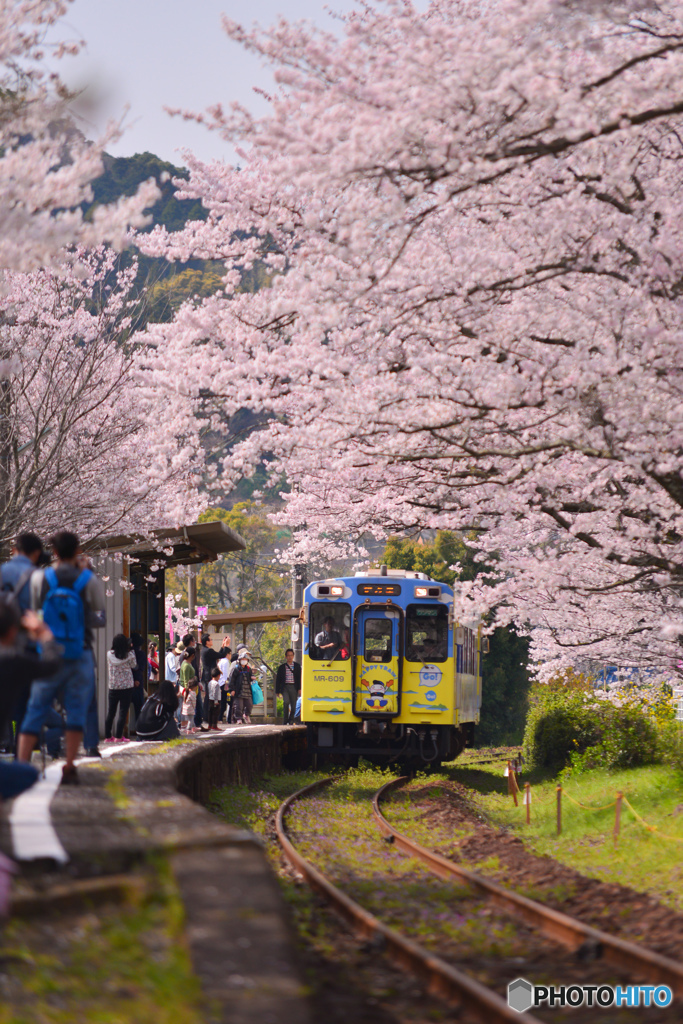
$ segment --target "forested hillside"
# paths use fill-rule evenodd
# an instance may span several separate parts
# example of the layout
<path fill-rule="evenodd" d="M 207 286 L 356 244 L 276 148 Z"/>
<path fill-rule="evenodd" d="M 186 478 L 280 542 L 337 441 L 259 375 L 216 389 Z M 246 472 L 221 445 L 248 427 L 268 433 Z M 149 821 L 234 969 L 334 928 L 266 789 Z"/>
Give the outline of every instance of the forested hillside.
<path fill-rule="evenodd" d="M 174 179 L 189 177 L 187 170 L 162 160 L 154 154 L 146 152 L 129 157 L 105 157 L 105 172 L 92 183 L 93 201 L 85 210 L 86 218 L 99 205 L 114 202 L 121 197 L 133 195 L 141 183 L 154 177 L 161 192 L 161 197 L 148 211 L 153 218 L 146 231 L 160 225 L 171 231 L 180 230 L 187 221 L 204 219 L 207 213 L 200 202 L 176 199 Z M 169 322 L 180 305 L 191 296 L 208 296 L 220 290 L 224 267 L 219 261 L 197 260 L 174 262 L 148 257 L 133 249 L 122 254 L 119 262 L 126 267 L 136 258 L 139 266 L 135 287 L 139 300 L 135 329 L 143 328 L 147 323 Z M 245 408 L 232 417 L 227 439 L 222 437 L 218 444 L 215 435 L 208 435 L 203 439 L 211 458 L 222 454 L 238 439 L 242 439 L 263 421 L 261 417 Z M 226 506 L 250 498 L 255 489 L 265 489 L 266 473 L 261 466 L 251 478 L 240 480 L 232 493 L 222 500 Z M 242 290 L 256 291 L 266 280 L 263 266 L 257 265 L 243 276 Z M 264 498 L 275 498 L 283 483 L 272 492 L 264 491 Z"/>
<path fill-rule="evenodd" d="M 93 201 L 85 211 L 86 217 L 99 205 L 115 202 L 120 197 L 133 195 L 141 183 L 154 177 L 161 192 L 161 197 L 148 211 L 153 218 L 146 231 L 160 225 L 171 231 L 179 231 L 188 221 L 204 219 L 207 213 L 199 201 L 180 200 L 175 197 L 174 179 L 188 177 L 187 170 L 162 160 L 154 154 L 146 152 L 129 157 L 117 157 L 105 156 L 105 172 L 92 183 Z M 167 322 L 185 299 L 192 295 L 210 295 L 221 287 L 221 264 L 213 261 L 196 260 L 180 263 L 147 257 L 133 250 L 121 256 L 125 266 L 135 257 L 139 266 L 136 282 L 136 289 L 141 299 L 136 326 L 143 326 L 147 322 Z"/>

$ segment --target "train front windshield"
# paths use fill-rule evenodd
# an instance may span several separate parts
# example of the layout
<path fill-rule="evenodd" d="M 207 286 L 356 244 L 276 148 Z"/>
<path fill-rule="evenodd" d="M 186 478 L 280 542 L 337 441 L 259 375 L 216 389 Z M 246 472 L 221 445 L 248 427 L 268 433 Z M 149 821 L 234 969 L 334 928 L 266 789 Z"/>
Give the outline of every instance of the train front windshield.
<path fill-rule="evenodd" d="M 405 656 L 408 661 L 419 662 L 445 662 L 448 656 L 448 611 L 445 605 L 431 606 L 414 605 L 408 605 L 406 617 L 406 627 Z"/>
<path fill-rule="evenodd" d="M 310 640 L 308 654 L 311 659 L 323 661 L 346 660 L 350 657 L 350 637 L 351 607 L 348 603 L 316 603 L 311 608 Z"/>

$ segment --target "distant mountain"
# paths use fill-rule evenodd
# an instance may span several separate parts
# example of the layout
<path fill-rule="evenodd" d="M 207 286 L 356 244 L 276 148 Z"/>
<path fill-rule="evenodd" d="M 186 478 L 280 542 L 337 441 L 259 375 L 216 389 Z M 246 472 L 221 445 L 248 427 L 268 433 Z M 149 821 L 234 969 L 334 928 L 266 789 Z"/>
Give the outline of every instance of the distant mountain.
<path fill-rule="evenodd" d="M 104 173 L 92 182 L 93 201 L 85 210 L 85 216 L 91 215 L 98 205 L 112 203 L 122 197 L 133 195 L 141 183 L 154 176 L 162 196 L 148 211 L 153 219 L 145 231 L 160 225 L 171 231 L 179 231 L 188 221 L 205 219 L 207 212 L 198 201 L 176 199 L 173 179 L 188 179 L 188 170 L 162 160 L 154 154 L 147 152 L 128 157 L 104 157 Z M 207 296 L 221 290 L 224 267 L 219 261 L 195 260 L 184 262 L 170 262 L 160 258 L 147 257 L 133 249 L 121 255 L 121 264 L 126 267 L 136 257 L 139 267 L 135 287 L 139 296 L 138 314 L 134 319 L 134 330 L 144 327 L 146 323 L 169 322 L 183 301 L 193 296 Z M 231 418 L 228 439 L 224 442 L 218 436 L 206 436 L 205 443 L 212 462 L 264 422 L 264 417 L 242 408 Z M 277 501 L 278 490 L 287 489 L 285 481 L 270 490 L 266 487 L 266 471 L 260 466 L 253 478 L 240 480 L 235 490 L 220 503 L 229 508 L 234 502 L 249 498 L 255 489 L 262 488 L 265 502 Z M 245 290 L 256 290 L 267 282 L 266 268 L 258 264 L 244 275 L 242 286 Z"/>
<path fill-rule="evenodd" d="M 124 196 L 132 196 L 142 182 L 154 177 L 161 192 L 161 197 L 150 210 L 153 220 L 148 230 L 157 225 L 162 225 L 172 231 L 180 230 L 187 221 L 205 219 L 206 211 L 199 201 L 176 199 L 172 179 L 189 177 L 187 169 L 162 160 L 152 153 L 146 152 L 129 157 L 112 157 L 105 154 L 103 160 L 105 172 L 92 182 L 93 202 L 86 211 L 86 215 L 99 205 L 114 202 Z"/>

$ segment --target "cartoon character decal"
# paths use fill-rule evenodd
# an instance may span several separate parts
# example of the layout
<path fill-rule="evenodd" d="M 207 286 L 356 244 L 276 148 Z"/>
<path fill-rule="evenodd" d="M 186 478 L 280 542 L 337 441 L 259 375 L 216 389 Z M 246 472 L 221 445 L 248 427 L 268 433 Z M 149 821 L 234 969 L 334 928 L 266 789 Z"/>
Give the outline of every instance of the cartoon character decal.
<path fill-rule="evenodd" d="M 360 698 L 359 711 L 373 711 L 377 713 L 394 714 L 398 711 L 397 688 L 397 675 L 390 665 L 367 665 L 363 667 L 357 694 Z"/>

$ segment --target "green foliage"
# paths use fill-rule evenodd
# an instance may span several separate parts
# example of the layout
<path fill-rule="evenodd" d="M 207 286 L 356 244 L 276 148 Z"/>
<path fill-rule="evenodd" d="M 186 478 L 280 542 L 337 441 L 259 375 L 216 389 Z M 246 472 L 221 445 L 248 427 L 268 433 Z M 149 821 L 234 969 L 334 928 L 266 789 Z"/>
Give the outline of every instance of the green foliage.
<path fill-rule="evenodd" d="M 564 691 L 538 684 L 531 688 L 529 711 L 524 737 L 529 767 L 547 767 L 559 769 L 567 765 L 573 752 L 583 752 L 598 741 L 600 733 L 593 715 L 589 713 L 587 693 L 570 687 Z"/>
<path fill-rule="evenodd" d="M 391 568 L 423 572 L 436 581 L 452 586 L 457 579 L 473 580 L 479 570 L 473 558 L 473 552 L 460 535 L 452 531 L 438 531 L 433 542 L 429 543 L 408 538 L 390 537 L 387 542 L 385 550 L 381 558 L 381 562 Z M 449 567 L 459 562 L 462 567 L 460 573 Z"/>
<path fill-rule="evenodd" d="M 490 652 L 482 657 L 482 702 L 480 722 L 476 731 L 476 741 L 478 745 L 518 745 L 522 740 L 528 708 L 528 697 L 530 686 L 528 667 L 529 639 L 518 635 L 513 627 L 498 628 L 490 635 Z"/>
<path fill-rule="evenodd" d="M 209 612 L 258 610 L 289 607 L 291 599 L 291 580 L 288 570 L 278 562 L 273 563 L 274 550 L 286 540 L 281 528 L 275 527 L 267 517 L 267 509 L 251 501 L 242 501 L 227 509 L 217 507 L 206 510 L 199 518 L 199 522 L 221 521 L 247 541 L 244 550 L 220 556 L 216 561 L 202 565 L 197 576 L 197 605 L 209 607 Z M 246 638 L 247 644 L 257 664 L 263 663 L 273 675 L 284 659 L 284 651 L 290 644 L 290 623 L 275 623 L 250 625 Z M 185 572 L 170 569 L 167 573 L 167 592 L 181 597 L 175 602 L 179 607 L 187 606 L 187 581 Z M 240 628 L 232 638 L 232 645 L 243 642 L 243 634 Z"/>
<path fill-rule="evenodd" d="M 265 508 L 252 501 L 242 501 L 227 509 L 216 507 L 210 508 L 200 515 L 199 522 L 221 521 L 247 541 L 244 550 L 220 556 L 217 561 L 202 565 L 197 576 L 197 604 L 208 606 L 211 612 L 235 610 L 241 611 L 282 606 L 290 585 L 285 569 L 278 564 L 272 565 L 273 552 L 280 539 L 280 531 L 268 520 Z M 186 603 L 186 582 L 181 573 L 170 571 L 167 575 L 169 592 L 182 594 Z"/>
<path fill-rule="evenodd" d="M 182 303 L 193 297 L 203 298 L 218 292 L 222 286 L 223 268 L 206 260 L 204 269 L 187 269 L 158 281 L 149 287 L 146 299 L 146 317 L 149 322 L 170 322 Z"/>
<path fill-rule="evenodd" d="M 657 724 L 646 703 L 635 698 L 618 706 L 580 686 L 547 686 L 539 684 L 533 687 L 524 740 L 530 766 L 557 769 L 568 767 L 575 773 L 599 767 L 615 770 L 649 764 L 657 760 L 658 752 Z"/>

